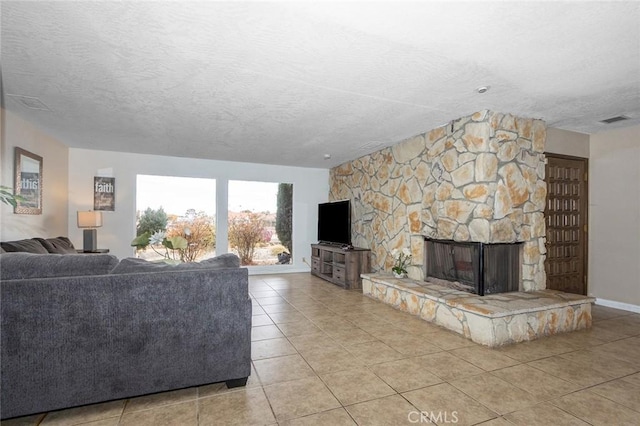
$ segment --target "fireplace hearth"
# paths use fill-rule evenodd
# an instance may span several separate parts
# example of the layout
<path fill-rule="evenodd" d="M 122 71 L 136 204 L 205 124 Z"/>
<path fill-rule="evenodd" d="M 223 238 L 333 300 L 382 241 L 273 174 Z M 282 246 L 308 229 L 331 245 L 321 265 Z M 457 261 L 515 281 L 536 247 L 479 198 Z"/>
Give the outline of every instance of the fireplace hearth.
<path fill-rule="evenodd" d="M 463 242 L 425 238 L 425 280 L 459 290 L 480 295 L 518 291 L 520 287 L 520 281 L 521 249 L 522 243 L 497 243 Z"/>

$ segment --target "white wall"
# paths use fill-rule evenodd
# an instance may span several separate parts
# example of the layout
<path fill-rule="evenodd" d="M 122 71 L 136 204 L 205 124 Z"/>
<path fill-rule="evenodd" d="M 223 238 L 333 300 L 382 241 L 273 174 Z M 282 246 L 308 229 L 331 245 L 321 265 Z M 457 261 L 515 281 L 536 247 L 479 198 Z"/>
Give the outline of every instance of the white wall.
<path fill-rule="evenodd" d="M 304 256 L 309 263 L 311 244 L 316 242 L 317 224 L 317 203 L 327 202 L 329 190 L 328 170 L 209 160 L 172 157 L 90 150 L 71 148 L 69 152 L 69 199 L 68 214 L 69 236 L 76 246 L 82 246 L 82 231 L 76 227 L 76 211 L 81 210 L 91 210 L 93 205 L 93 179 L 101 169 L 112 169 L 116 185 L 116 212 L 103 212 L 103 226 L 98 229 L 98 247 L 107 248 L 119 258 L 134 256 L 134 249 L 129 245 L 135 234 L 136 196 L 136 176 L 140 174 L 208 178 L 217 179 L 217 227 L 218 253 L 222 253 L 226 245 L 219 242 L 227 240 L 226 224 L 227 180 L 247 180 L 294 183 L 293 203 L 293 250 L 294 262 L 291 266 L 282 265 L 250 268 L 251 273 L 297 271 L 306 271 L 310 268 L 301 261 Z"/>
<path fill-rule="evenodd" d="M 585 158 L 589 158 L 590 142 L 590 138 L 588 134 L 579 133 L 555 128 L 547 128 L 547 137 L 545 147 L 545 152 L 557 154 L 567 155 Z"/>
<path fill-rule="evenodd" d="M 589 285 L 589 294 L 601 299 L 632 305 L 628 309 L 640 308 L 640 125 L 591 135 L 590 140 L 590 180 Z"/>
<path fill-rule="evenodd" d="M 4 117 L 2 133 L 1 160 L 2 167 L 1 184 L 13 188 L 14 184 L 14 148 L 19 147 L 43 157 L 43 192 L 42 215 L 36 215 L 14 214 L 11 206 L 0 204 L 0 240 L 5 241 L 36 237 L 52 237 L 68 235 L 68 213 L 67 206 L 68 178 L 68 149 L 64 144 L 41 131 L 11 112 L 3 110 Z"/>

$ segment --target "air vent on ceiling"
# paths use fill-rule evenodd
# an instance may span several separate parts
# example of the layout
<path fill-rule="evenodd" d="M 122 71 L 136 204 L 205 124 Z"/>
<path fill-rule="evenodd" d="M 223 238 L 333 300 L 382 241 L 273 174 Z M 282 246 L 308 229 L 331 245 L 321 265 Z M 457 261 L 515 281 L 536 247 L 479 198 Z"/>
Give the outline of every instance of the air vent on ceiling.
<path fill-rule="evenodd" d="M 385 142 L 375 141 L 370 141 L 358 147 L 358 150 L 363 151 L 370 151 L 383 146 Z"/>
<path fill-rule="evenodd" d="M 630 118 L 622 115 L 620 116 L 613 117 L 606 119 L 600 121 L 601 123 L 610 124 L 621 121 L 627 120 Z"/>
<path fill-rule="evenodd" d="M 51 111 L 52 110 L 39 99 L 39 98 L 20 95 L 12 94 L 7 94 L 7 96 L 14 100 L 14 101 L 27 108 L 37 110 Z"/>

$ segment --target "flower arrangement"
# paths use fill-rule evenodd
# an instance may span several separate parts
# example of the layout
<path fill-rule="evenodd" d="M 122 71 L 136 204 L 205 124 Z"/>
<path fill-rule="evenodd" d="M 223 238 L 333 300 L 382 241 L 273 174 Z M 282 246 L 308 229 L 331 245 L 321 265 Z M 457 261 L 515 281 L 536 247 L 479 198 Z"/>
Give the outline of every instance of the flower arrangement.
<path fill-rule="evenodd" d="M 152 234 L 146 232 L 134 239 L 130 244 L 138 249 L 145 249 L 149 246 L 151 246 L 152 250 L 164 258 L 165 262 L 172 263 L 179 263 L 182 257 L 182 253 L 187 247 L 188 243 L 187 239 L 181 236 L 166 237 L 166 232 L 162 231 L 157 231 Z M 156 249 L 156 245 L 162 245 L 165 250 L 164 254 Z M 178 252 L 178 258 L 176 258 L 176 252 Z"/>
<path fill-rule="evenodd" d="M 392 271 L 396 277 L 404 277 L 407 273 L 407 267 L 412 257 L 410 252 L 408 248 L 403 248 L 401 251 L 397 249 L 392 249 L 392 255 L 395 261 L 393 266 Z"/>

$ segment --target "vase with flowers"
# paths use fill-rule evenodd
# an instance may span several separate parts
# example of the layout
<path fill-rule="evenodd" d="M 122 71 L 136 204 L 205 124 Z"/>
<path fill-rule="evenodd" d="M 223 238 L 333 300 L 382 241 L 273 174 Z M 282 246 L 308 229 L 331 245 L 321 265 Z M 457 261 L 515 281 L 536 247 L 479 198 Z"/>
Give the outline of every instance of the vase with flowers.
<path fill-rule="evenodd" d="M 188 246 L 188 240 L 182 236 L 178 235 L 178 236 L 167 237 L 165 231 L 160 230 L 153 233 L 146 232 L 133 239 L 130 245 L 143 250 L 150 246 L 152 250 L 162 257 L 162 261 L 166 263 L 175 264 L 180 263 L 184 256 L 184 250 L 186 250 Z M 161 252 L 156 248 L 160 246 L 162 247 Z M 186 233 L 188 236 L 189 232 L 187 227 Z"/>
<path fill-rule="evenodd" d="M 393 275 L 397 278 L 403 278 L 407 276 L 407 268 L 411 259 L 411 252 L 406 247 L 401 250 L 395 249 L 392 250 L 392 255 L 394 259 L 394 265 L 392 268 Z"/>

